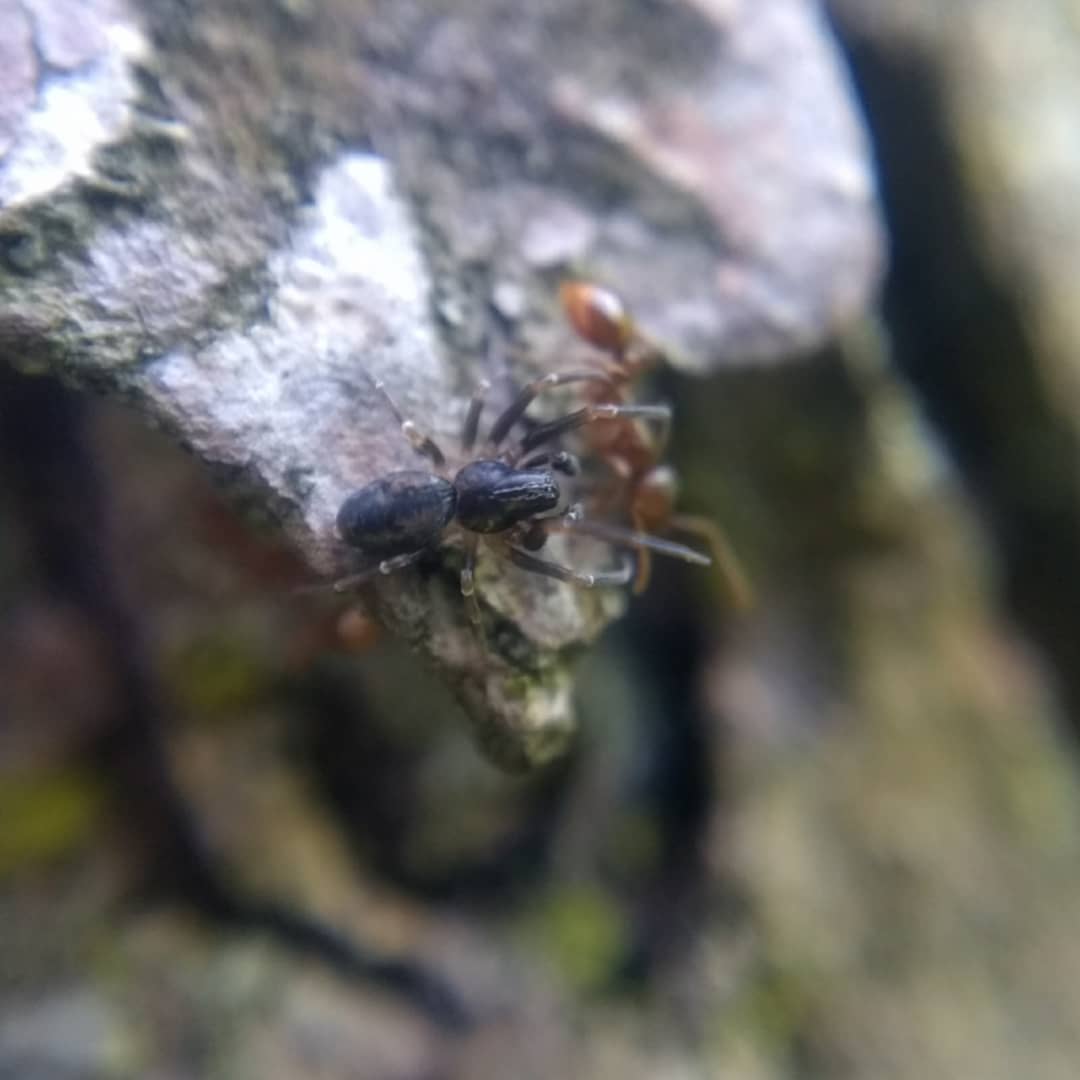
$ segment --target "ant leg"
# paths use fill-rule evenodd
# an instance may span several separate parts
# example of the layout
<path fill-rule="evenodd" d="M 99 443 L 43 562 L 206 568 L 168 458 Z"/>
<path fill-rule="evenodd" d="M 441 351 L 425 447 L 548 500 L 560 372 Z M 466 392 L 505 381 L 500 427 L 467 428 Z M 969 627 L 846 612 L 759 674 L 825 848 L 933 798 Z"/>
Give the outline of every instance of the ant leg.
<path fill-rule="evenodd" d="M 584 572 L 578 572 L 556 563 L 541 559 L 524 550 L 508 544 L 505 550 L 510 561 L 522 569 L 561 581 L 588 588 L 599 587 L 623 587 L 630 583 L 634 574 L 634 558 L 625 555 L 621 565 L 617 570 Z"/>
<path fill-rule="evenodd" d="M 671 422 L 671 407 L 666 404 L 614 404 L 604 403 L 586 406 L 570 414 L 537 427 L 527 434 L 520 445 L 518 453 L 525 454 L 546 442 L 591 423 L 622 418 L 639 418 L 655 420 L 668 426 Z"/>
<path fill-rule="evenodd" d="M 634 595 L 640 595 L 647 590 L 652 574 L 652 557 L 650 551 L 646 548 L 640 548 L 638 552 L 638 564 L 631 590 Z"/>
<path fill-rule="evenodd" d="M 469 454 L 474 447 L 478 432 L 480 418 L 486 396 L 490 389 L 490 382 L 484 379 L 479 382 L 470 402 L 463 427 L 461 444 L 463 453 Z"/>
<path fill-rule="evenodd" d="M 418 551 L 392 557 L 384 560 L 364 570 L 347 576 L 334 582 L 330 587 L 333 591 L 338 593 L 345 592 L 361 584 L 378 575 L 387 575 L 404 568 L 416 562 L 428 552 L 425 548 Z"/>
<path fill-rule="evenodd" d="M 632 587 L 632 594 L 641 595 L 647 590 L 652 574 L 652 555 L 649 548 L 643 546 L 638 549 L 638 563 Z M 640 514 L 630 514 L 634 532 L 644 532 L 643 525 Z"/>
<path fill-rule="evenodd" d="M 754 602 L 754 590 L 738 557 L 735 553 L 723 529 L 716 523 L 708 518 L 691 515 L 674 515 L 669 522 L 670 528 L 701 537 L 708 545 L 718 568 L 723 578 L 731 600 L 736 610 L 745 611 L 752 607 Z"/>
<path fill-rule="evenodd" d="M 445 456 L 435 441 L 420 431 L 412 420 L 405 418 L 382 380 L 365 373 L 375 389 L 379 393 L 399 424 L 401 432 L 409 441 L 415 451 L 430 460 L 438 468 L 445 466 Z"/>
<path fill-rule="evenodd" d="M 494 451 L 502 444 L 512 427 L 523 415 L 533 400 L 546 389 L 578 382 L 599 382 L 614 387 L 615 382 L 610 375 L 602 372 L 569 371 L 567 372 L 554 372 L 531 381 L 495 421 L 488 436 L 488 445 L 490 450 Z"/>
<path fill-rule="evenodd" d="M 465 600 L 469 618 L 475 627 L 481 623 L 481 614 L 478 601 L 475 592 L 475 584 L 474 575 L 479 537 L 475 534 L 469 534 L 465 541 L 465 560 L 460 575 L 460 589 Z"/>
<path fill-rule="evenodd" d="M 653 447 L 653 454 L 654 460 L 660 460 L 666 451 L 671 436 L 672 415 L 669 407 L 666 416 L 657 417 L 656 432 Z"/>

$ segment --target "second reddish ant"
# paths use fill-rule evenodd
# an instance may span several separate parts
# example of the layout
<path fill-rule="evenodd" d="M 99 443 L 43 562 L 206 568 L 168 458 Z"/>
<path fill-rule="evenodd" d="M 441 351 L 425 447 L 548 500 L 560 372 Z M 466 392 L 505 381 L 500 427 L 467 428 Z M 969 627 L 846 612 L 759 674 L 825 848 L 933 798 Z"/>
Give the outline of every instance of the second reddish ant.
<path fill-rule="evenodd" d="M 680 532 L 701 538 L 708 546 L 736 608 L 748 608 L 753 593 L 721 527 L 706 517 L 676 513 L 677 476 L 672 468 L 660 463 L 669 436 L 670 410 L 656 405 L 648 417 L 655 422 L 653 426 L 625 409 L 637 380 L 664 361 L 664 352 L 641 333 L 621 299 L 610 290 L 586 281 L 567 281 L 560 286 L 560 302 L 567 321 L 581 340 L 606 354 L 603 370 L 608 379 L 586 384 L 585 391 L 593 415 L 611 405 L 621 410 L 609 419 L 583 428 L 588 448 L 617 476 L 617 497 L 613 502 L 625 506 L 634 535 Z M 638 594 L 646 588 L 651 574 L 650 549 L 659 550 L 655 541 L 637 548 L 638 561 L 632 588 Z M 693 551 L 672 543 L 664 552 L 693 562 Z M 592 524 L 593 535 L 602 536 L 602 527 Z"/>

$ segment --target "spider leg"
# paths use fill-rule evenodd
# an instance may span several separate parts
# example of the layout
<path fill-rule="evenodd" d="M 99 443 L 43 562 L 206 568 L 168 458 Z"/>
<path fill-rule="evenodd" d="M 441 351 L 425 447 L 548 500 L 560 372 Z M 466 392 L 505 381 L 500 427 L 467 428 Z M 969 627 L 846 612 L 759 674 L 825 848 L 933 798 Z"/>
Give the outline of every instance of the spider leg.
<path fill-rule="evenodd" d="M 446 461 L 444 453 L 433 439 L 421 431 L 412 420 L 405 417 L 382 381 L 365 372 L 365 374 L 398 422 L 401 431 L 418 454 L 427 458 L 439 469 L 445 466 Z"/>
<path fill-rule="evenodd" d="M 671 421 L 671 407 L 666 404 L 624 404 L 603 403 L 586 406 L 565 416 L 538 426 L 526 435 L 518 449 L 518 455 L 526 454 L 537 447 L 562 435 L 595 422 L 623 418 L 638 418 L 654 420 L 666 428 Z"/>
<path fill-rule="evenodd" d="M 578 382 L 599 382 L 614 387 L 616 384 L 609 374 L 596 371 L 568 371 L 551 373 L 533 380 L 527 384 L 511 404 L 496 418 L 488 437 L 488 446 L 491 451 L 495 450 L 503 443 L 513 426 L 523 415 L 533 400 L 546 389 Z"/>
<path fill-rule="evenodd" d="M 464 423 L 461 442 L 462 451 L 467 455 L 471 452 L 475 444 L 478 432 L 479 422 L 486 396 L 490 389 L 490 382 L 484 379 L 479 382 L 470 402 Z"/>
<path fill-rule="evenodd" d="M 522 569 L 561 581 L 587 588 L 600 587 L 623 587 L 630 583 L 634 574 L 634 559 L 630 556 L 624 556 L 619 569 L 603 571 L 580 572 L 551 561 L 541 559 L 522 549 L 511 545 L 506 545 L 505 549 L 507 556 L 512 563 Z"/>
<path fill-rule="evenodd" d="M 365 582 L 378 575 L 387 575 L 413 564 L 427 553 L 427 548 L 421 550 L 392 557 L 381 561 L 363 570 L 347 576 L 332 583 L 328 588 L 337 593 L 345 592 Z"/>
<path fill-rule="evenodd" d="M 553 528 L 557 530 L 583 534 L 617 545 L 637 549 L 645 549 L 701 566 L 712 565 L 712 558 L 685 545 L 633 529 L 609 523 L 567 516 Z"/>

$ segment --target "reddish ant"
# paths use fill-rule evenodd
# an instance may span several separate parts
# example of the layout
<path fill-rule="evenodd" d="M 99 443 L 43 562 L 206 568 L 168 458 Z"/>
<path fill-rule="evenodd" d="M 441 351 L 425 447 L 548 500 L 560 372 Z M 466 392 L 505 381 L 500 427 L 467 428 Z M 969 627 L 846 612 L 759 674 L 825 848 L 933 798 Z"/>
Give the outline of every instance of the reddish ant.
<path fill-rule="evenodd" d="M 671 467 L 658 463 L 669 437 L 670 410 L 658 405 L 647 417 L 659 422 L 651 431 L 641 416 L 625 410 L 634 383 L 646 372 L 664 361 L 664 353 L 639 331 L 620 297 L 606 288 L 584 281 L 567 281 L 560 286 L 560 302 L 568 322 L 579 338 L 608 355 L 602 371 L 608 378 L 585 384 L 591 417 L 606 420 L 583 428 L 588 447 L 615 473 L 635 537 L 679 531 L 699 537 L 708 545 L 737 609 L 750 606 L 751 588 L 720 526 L 707 518 L 674 512 L 678 478 Z M 638 562 L 633 584 L 635 594 L 647 587 L 651 572 L 650 549 L 661 550 L 654 540 L 637 548 Z M 693 562 L 695 552 L 673 543 L 664 552 Z M 607 406 L 621 411 L 607 418 L 597 414 Z M 591 532 L 602 537 L 604 529 L 593 522 Z"/>

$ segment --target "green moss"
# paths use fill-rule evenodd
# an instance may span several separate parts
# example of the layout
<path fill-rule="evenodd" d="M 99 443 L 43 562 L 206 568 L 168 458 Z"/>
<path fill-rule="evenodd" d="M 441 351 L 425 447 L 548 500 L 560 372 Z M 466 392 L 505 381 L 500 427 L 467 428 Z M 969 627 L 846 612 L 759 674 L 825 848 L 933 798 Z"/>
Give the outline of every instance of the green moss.
<path fill-rule="evenodd" d="M 104 802 L 104 790 L 101 782 L 82 769 L 63 768 L 43 775 L 35 774 L 6 781 L 0 788 L 0 819 L 5 825 L 0 831 L 0 879 L 30 865 L 63 856 L 83 843 L 99 821 Z"/>
<path fill-rule="evenodd" d="M 526 701 L 533 689 L 536 679 L 530 675 L 517 675 L 511 674 L 503 681 L 503 693 L 508 701 L 521 702 Z"/>
<path fill-rule="evenodd" d="M 202 716 L 217 713 L 228 713 L 256 702 L 266 693 L 271 683 L 271 676 L 252 645 L 231 634 L 215 634 L 200 637 L 190 642 L 170 659 L 168 677 L 176 695 L 193 715 Z"/>
<path fill-rule="evenodd" d="M 545 897 L 529 918 L 528 935 L 535 940 L 546 957 L 572 985 L 585 989 L 596 988 L 608 981 L 627 947 L 628 931 L 623 914 L 608 895 L 594 886 L 577 885 L 558 889 Z"/>

